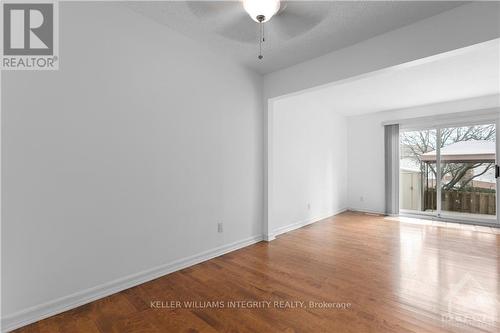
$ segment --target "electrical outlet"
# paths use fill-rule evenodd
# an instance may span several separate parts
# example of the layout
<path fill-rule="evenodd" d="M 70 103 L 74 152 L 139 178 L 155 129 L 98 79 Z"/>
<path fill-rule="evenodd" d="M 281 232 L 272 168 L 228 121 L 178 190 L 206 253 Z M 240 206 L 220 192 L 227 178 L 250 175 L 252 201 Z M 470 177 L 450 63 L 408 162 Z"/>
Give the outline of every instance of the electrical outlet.
<path fill-rule="evenodd" d="M 309 202 L 307 205 L 307 209 L 310 210 L 311 210 L 311 205 Z"/>
<path fill-rule="evenodd" d="M 217 229 L 218 233 L 222 233 L 223 231 L 223 223 L 221 222 L 217 224 Z"/>
<path fill-rule="evenodd" d="M 359 200 L 360 202 L 364 202 L 364 197 L 362 196 L 360 196 Z"/>

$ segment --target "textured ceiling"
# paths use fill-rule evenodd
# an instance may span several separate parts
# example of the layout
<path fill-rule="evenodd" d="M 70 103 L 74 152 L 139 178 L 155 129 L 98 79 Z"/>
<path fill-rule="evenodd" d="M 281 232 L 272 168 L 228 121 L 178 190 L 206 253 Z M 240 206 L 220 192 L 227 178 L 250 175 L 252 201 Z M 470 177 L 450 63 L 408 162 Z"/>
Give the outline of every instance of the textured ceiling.
<path fill-rule="evenodd" d="M 258 27 L 245 12 L 240 1 L 142 1 L 125 3 L 133 10 L 144 15 L 220 52 L 227 54 L 243 64 L 262 74 L 266 74 L 345 47 L 440 13 L 458 6 L 465 2 L 435 1 L 293 1 L 283 2 L 281 11 L 266 24 L 266 41 L 264 45 L 264 60 L 257 59 L 258 51 Z"/>

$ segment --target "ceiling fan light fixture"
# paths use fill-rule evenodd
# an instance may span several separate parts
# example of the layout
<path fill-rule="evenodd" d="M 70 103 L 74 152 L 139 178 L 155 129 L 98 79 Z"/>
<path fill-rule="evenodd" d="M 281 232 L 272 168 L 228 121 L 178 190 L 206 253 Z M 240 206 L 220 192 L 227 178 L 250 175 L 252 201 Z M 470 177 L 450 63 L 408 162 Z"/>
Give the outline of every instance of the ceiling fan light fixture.
<path fill-rule="evenodd" d="M 243 6 L 245 10 L 254 21 L 261 23 L 267 22 L 277 13 L 280 8 L 280 0 L 243 0 Z"/>

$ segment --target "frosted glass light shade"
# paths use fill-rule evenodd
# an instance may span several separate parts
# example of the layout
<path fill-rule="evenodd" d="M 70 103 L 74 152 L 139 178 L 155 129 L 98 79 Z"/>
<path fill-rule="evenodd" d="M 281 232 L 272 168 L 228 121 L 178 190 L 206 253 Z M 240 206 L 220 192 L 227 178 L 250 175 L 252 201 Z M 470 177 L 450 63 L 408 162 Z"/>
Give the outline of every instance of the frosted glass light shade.
<path fill-rule="evenodd" d="M 244 8 L 249 15 L 254 21 L 258 22 L 260 21 L 256 18 L 260 15 L 262 15 L 266 18 L 261 22 L 266 22 L 271 19 L 273 15 L 277 13 L 280 7 L 280 0 L 243 0 L 243 4 Z"/>

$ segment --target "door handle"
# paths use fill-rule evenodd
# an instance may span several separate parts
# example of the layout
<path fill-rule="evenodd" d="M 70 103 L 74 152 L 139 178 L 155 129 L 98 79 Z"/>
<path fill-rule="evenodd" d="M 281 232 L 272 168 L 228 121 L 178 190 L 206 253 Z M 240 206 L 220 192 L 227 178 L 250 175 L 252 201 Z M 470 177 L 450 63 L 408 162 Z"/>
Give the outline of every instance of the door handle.
<path fill-rule="evenodd" d="M 500 176 L 500 169 L 499 165 L 495 165 L 495 178 L 499 178 Z"/>

